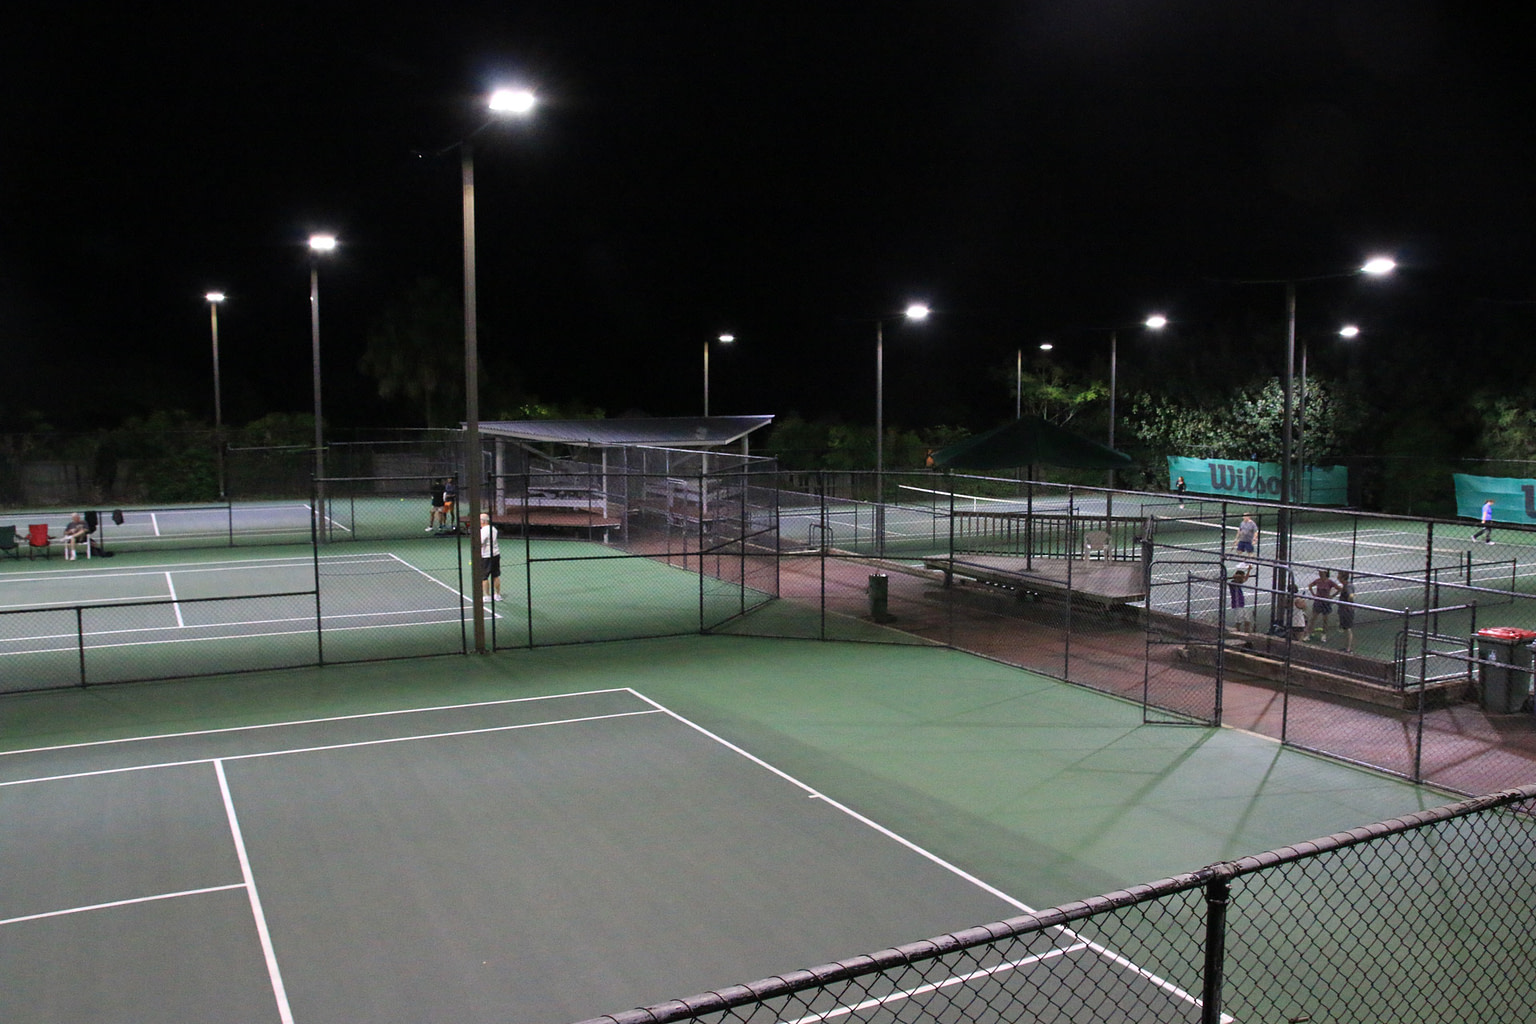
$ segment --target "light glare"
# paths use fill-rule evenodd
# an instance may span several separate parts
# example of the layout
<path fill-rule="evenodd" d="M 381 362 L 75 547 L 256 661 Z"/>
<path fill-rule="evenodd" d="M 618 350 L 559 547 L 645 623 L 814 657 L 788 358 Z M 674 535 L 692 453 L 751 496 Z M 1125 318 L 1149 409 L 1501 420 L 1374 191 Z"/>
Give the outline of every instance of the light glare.
<path fill-rule="evenodd" d="M 1053 344 L 1049 342 L 1040 343 L 1039 348 L 1042 351 L 1051 351 L 1053 348 Z"/>
<path fill-rule="evenodd" d="M 915 303 L 908 306 L 905 311 L 905 315 L 908 319 L 915 320 L 924 320 L 929 314 L 931 309 L 925 304 Z"/>
<path fill-rule="evenodd" d="M 1361 268 L 1362 272 L 1374 276 L 1381 276 L 1392 272 L 1396 266 L 1395 260 L 1389 257 L 1377 256 L 1368 260 Z"/>
<path fill-rule="evenodd" d="M 224 293 L 215 291 L 206 293 L 205 299 L 212 303 L 216 303 L 224 301 L 225 297 Z"/>
<path fill-rule="evenodd" d="M 321 234 L 310 236 L 308 243 L 310 250 L 317 252 L 329 252 L 334 250 L 338 244 L 335 235 Z"/>
<path fill-rule="evenodd" d="M 1340 336 L 1346 339 L 1352 339 L 1356 337 L 1360 334 L 1360 328 L 1352 324 L 1343 326 L 1338 332 Z"/>
<path fill-rule="evenodd" d="M 728 333 L 724 333 L 719 335 L 717 340 L 723 343 L 729 343 L 735 341 L 735 335 Z"/>
<path fill-rule="evenodd" d="M 1160 314 L 1153 314 L 1144 321 L 1145 326 L 1158 331 L 1167 325 L 1168 321 L 1166 317 Z"/>
<path fill-rule="evenodd" d="M 496 113 L 505 113 L 522 115 L 531 112 L 536 104 L 536 97 L 530 90 L 524 89 L 500 88 L 492 92 L 488 102 L 489 109 Z"/>

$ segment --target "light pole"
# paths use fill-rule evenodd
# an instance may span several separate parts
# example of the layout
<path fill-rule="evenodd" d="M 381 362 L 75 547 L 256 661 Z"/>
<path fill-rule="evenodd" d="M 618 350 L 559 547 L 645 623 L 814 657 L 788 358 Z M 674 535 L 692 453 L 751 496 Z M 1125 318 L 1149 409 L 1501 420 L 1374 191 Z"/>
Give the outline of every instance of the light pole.
<path fill-rule="evenodd" d="M 1286 310 L 1286 352 L 1284 368 L 1282 453 L 1281 468 L 1281 513 L 1285 526 L 1290 525 L 1286 507 L 1292 499 L 1292 486 L 1293 376 L 1295 364 L 1296 332 L 1296 284 L 1314 281 L 1347 278 L 1361 274 L 1380 277 L 1390 273 L 1396 268 L 1395 260 L 1379 255 L 1370 259 L 1354 271 L 1284 281 Z M 1277 559 L 1283 561 L 1288 552 L 1288 538 L 1282 532 L 1277 542 Z"/>
<path fill-rule="evenodd" d="M 1113 449 L 1115 445 L 1117 388 L 1117 342 L 1119 328 L 1111 328 L 1110 333 L 1110 377 L 1108 447 Z M 1151 330 L 1163 330 L 1169 321 L 1161 314 L 1154 313 L 1143 320 L 1141 325 Z M 1114 487 L 1114 471 L 1110 470 L 1110 487 Z"/>
<path fill-rule="evenodd" d="M 703 344 L 703 413 L 706 419 L 709 415 L 710 375 L 709 362 L 710 344 L 707 339 Z M 727 344 L 735 341 L 735 335 L 728 333 L 721 333 L 716 339 L 719 343 Z"/>
<path fill-rule="evenodd" d="M 1292 498 L 1292 471 L 1293 391 L 1296 348 L 1296 285 L 1300 283 L 1348 278 L 1362 274 L 1377 277 L 1389 274 L 1397 267 L 1394 259 L 1376 255 L 1359 267 L 1347 272 L 1288 279 L 1251 279 L 1234 282 L 1244 284 L 1280 284 L 1284 286 L 1286 327 L 1285 353 L 1282 382 L 1283 418 L 1279 505 L 1277 516 L 1274 583 L 1271 595 L 1271 618 L 1282 614 L 1288 622 L 1289 610 L 1277 611 L 1282 602 L 1288 606 L 1289 556 L 1290 515 L 1288 506 Z"/>
<path fill-rule="evenodd" d="M 325 539 L 328 521 L 324 487 L 324 452 L 322 406 L 322 386 L 319 323 L 318 265 L 320 256 L 334 251 L 337 245 L 336 236 L 328 234 L 314 234 L 307 240 L 310 256 L 310 289 L 312 356 L 314 440 L 314 470 L 318 537 Z"/>
<path fill-rule="evenodd" d="M 883 411 L 883 327 L 886 322 L 897 322 L 902 320 L 923 321 L 930 313 L 929 307 L 921 303 L 913 303 L 908 305 L 902 314 L 874 319 L 876 334 L 876 480 L 875 513 L 876 554 L 884 554 L 883 431 L 884 416 Z"/>
<path fill-rule="evenodd" d="M 1305 451 L 1307 402 L 1309 394 L 1308 381 L 1308 343 L 1303 339 L 1301 354 L 1300 394 L 1299 394 L 1297 423 L 1297 465 L 1300 478 L 1298 484 L 1301 499 L 1304 503 L 1310 498 L 1310 491 Z M 1359 336 L 1360 328 L 1353 324 L 1345 324 L 1335 334 L 1346 340 L 1351 340 Z"/>
<path fill-rule="evenodd" d="M 220 371 L 217 307 L 226 298 L 222 292 L 212 291 L 205 294 L 205 298 L 209 305 L 210 311 L 215 424 L 215 436 L 219 495 L 221 499 L 226 498 L 226 491 L 222 423 Z"/>
<path fill-rule="evenodd" d="M 483 469 L 479 426 L 477 309 L 476 304 L 476 258 L 473 157 L 472 137 L 499 117 L 509 115 L 525 116 L 531 113 L 536 103 L 535 95 L 529 90 L 501 88 L 494 91 L 486 102 L 492 117 L 460 144 L 462 192 L 464 295 L 465 373 L 466 401 L 464 467 L 471 541 L 471 586 L 474 648 L 477 653 L 486 653 L 484 603 L 480 549 L 481 480 Z"/>
<path fill-rule="evenodd" d="M 1117 406 L 1117 352 L 1119 328 L 1111 328 L 1109 332 L 1110 342 L 1110 377 L 1107 446 L 1114 451 L 1116 440 Z M 1113 492 L 1116 486 L 1116 470 L 1112 468 L 1107 471 L 1106 518 L 1112 513 Z M 1145 318 L 1140 325 L 1152 330 L 1162 330 L 1168 323 L 1167 318 L 1161 314 L 1154 313 Z"/>

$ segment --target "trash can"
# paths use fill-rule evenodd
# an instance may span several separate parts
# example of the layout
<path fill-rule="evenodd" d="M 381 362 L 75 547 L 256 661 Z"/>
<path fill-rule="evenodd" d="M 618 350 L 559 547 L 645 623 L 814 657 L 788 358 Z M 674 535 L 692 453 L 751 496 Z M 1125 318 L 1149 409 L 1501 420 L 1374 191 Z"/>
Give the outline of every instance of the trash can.
<path fill-rule="evenodd" d="M 886 622 L 892 619 L 888 611 L 889 579 L 886 574 L 871 574 L 868 578 L 869 611 L 872 619 L 877 622 Z"/>
<path fill-rule="evenodd" d="M 1477 630 L 1480 665 L 1481 706 L 1485 711 L 1498 714 L 1518 713 L 1531 690 L 1531 671 L 1533 663 L 1532 641 L 1536 641 L 1536 631 L 1510 627 L 1491 627 Z"/>

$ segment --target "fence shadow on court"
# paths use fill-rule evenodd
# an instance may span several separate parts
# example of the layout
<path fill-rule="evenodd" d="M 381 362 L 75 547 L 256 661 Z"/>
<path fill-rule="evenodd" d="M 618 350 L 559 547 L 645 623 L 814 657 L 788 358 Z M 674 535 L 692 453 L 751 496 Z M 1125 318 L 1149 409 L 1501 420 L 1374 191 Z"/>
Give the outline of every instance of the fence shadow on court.
<path fill-rule="evenodd" d="M 595 1019 L 584 1024 L 764 1024 L 775 1021 L 837 1020 L 930 1022 L 1027 1020 L 1036 1022 L 1389 1020 L 1406 1023 L 1452 1020 L 1524 1024 L 1536 999 L 1527 925 L 1536 911 L 1536 785 L 1454 804 L 1114 893 L 809 969 Z"/>

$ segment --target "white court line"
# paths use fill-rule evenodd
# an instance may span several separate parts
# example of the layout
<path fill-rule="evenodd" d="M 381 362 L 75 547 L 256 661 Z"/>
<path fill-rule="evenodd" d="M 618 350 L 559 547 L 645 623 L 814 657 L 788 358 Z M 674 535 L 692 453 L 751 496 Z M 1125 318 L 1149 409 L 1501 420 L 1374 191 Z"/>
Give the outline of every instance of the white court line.
<path fill-rule="evenodd" d="M 208 894 L 245 888 L 244 883 L 233 883 L 226 885 L 164 893 L 32 914 L 5 919 L 0 919 L 0 926 L 94 911 L 198 895 Z"/>
<path fill-rule="evenodd" d="M 753 763 L 868 828 L 1009 905 L 1029 914 L 1033 910 L 1027 905 L 783 771 L 627 686 L 608 690 L 533 698 L 522 698 L 429 708 L 380 712 L 305 721 L 90 742 L 26 751 L 0 752 L 0 757 L 10 753 L 30 753 L 144 740 L 172 738 L 348 720 L 517 703 L 526 700 L 558 700 L 566 697 L 625 692 L 652 709 L 555 720 L 338 743 L 96 770 L 0 782 L 0 789 L 43 782 L 71 780 L 212 763 L 218 772 L 233 830 L 238 838 L 238 822 L 234 819 L 222 765 L 227 761 L 244 761 L 294 754 L 344 750 L 418 741 L 518 731 L 529 729 L 662 714 Z M 1129 970 L 1176 998 L 1198 1006 L 1197 998 L 1116 953 L 1059 925 L 1054 929 L 1111 962 Z M 260 906 L 241 845 L 242 872 L 246 872 L 254 911 L 260 923 Z M 275 960 L 269 960 L 269 969 L 276 971 Z M 270 941 L 264 937 L 264 950 L 270 949 Z M 281 985 L 280 977 L 274 978 L 274 989 Z"/>
<path fill-rule="evenodd" d="M 636 698 L 650 704 L 677 721 L 699 732 L 719 744 L 767 770 L 806 792 L 811 798 L 821 800 L 846 815 L 986 892 L 1026 913 L 1035 912 L 1029 906 L 900 835 L 820 792 L 753 754 L 658 704 L 637 691 L 630 689 Z M 1088 948 L 1112 962 L 1127 967 L 1176 998 L 1198 1005 L 1198 999 L 1173 984 L 1138 967 L 1118 954 L 1090 940 L 1083 939 L 1065 926 L 1055 926 L 1062 934 L 1081 941 Z"/>
<path fill-rule="evenodd" d="M 90 741 L 0 752 L 0 757 L 22 754 L 35 754 L 120 744 L 211 736 L 247 731 L 271 730 L 292 727 L 309 726 L 387 717 L 495 707 L 512 704 L 544 702 L 577 697 L 605 696 L 616 693 L 634 693 L 630 688 L 617 688 L 527 697 L 509 698 L 453 704 L 399 709 L 269 723 L 236 726 Z"/>
<path fill-rule="evenodd" d="M 308 567 L 314 563 L 310 556 L 282 556 L 263 559 L 237 559 L 206 562 L 173 562 L 112 569 L 83 568 L 77 571 L 71 569 L 68 574 L 70 578 L 96 580 L 156 575 L 169 571 L 185 573 L 227 572 L 276 568 Z M 370 565 L 402 560 L 391 554 L 346 555 L 325 556 L 320 559 L 321 565 Z M 6 582 L 17 583 L 57 582 L 61 577 L 57 571 L 7 575 Z"/>
<path fill-rule="evenodd" d="M 448 738 L 509 732 L 560 725 L 566 725 L 659 714 L 657 710 L 639 710 L 575 718 L 458 730 L 426 734 L 379 738 L 215 757 L 191 758 L 184 760 L 34 777 L 0 782 L 0 789 L 24 785 L 126 774 L 134 772 L 280 757 L 293 754 L 318 753 Z"/>
<path fill-rule="evenodd" d="M 1025 967 L 1089 948 L 1087 942 L 1072 945 L 980 969 L 960 975 L 952 975 L 940 981 L 893 992 L 856 1003 L 839 1005 L 830 1010 L 784 1021 L 780 1024 L 811 1024 L 815 1022 L 826 1021 L 938 991 L 944 988 L 967 983 Z"/>
<path fill-rule="evenodd" d="M 305 622 L 304 628 L 186 636 L 162 636 L 157 638 L 109 643 L 87 643 L 86 648 L 92 651 L 102 651 L 129 647 L 208 642 L 289 636 L 313 636 L 315 631 L 312 617 L 249 622 L 223 623 L 181 628 L 188 631 L 290 622 Z M 443 607 L 387 613 L 392 616 L 409 615 L 418 617 L 405 625 L 429 626 L 446 625 L 460 621 L 461 607 Z M 335 620 L 349 617 L 376 620 L 381 617 L 380 613 L 351 613 L 324 617 L 323 627 L 330 633 L 357 632 L 372 629 L 402 629 L 401 623 L 372 621 L 363 625 L 333 625 Z M 17 638 L 0 641 L 0 645 L 27 640 L 70 640 L 69 646 L 53 649 L 29 649 L 17 651 L 0 651 L 0 657 L 46 654 L 75 649 L 76 633 L 37 637 Z M 165 626 L 90 633 L 85 635 L 96 638 L 134 632 L 163 632 L 173 627 Z M 429 619 L 424 617 L 439 614 L 449 616 L 441 619 Z"/>
<path fill-rule="evenodd" d="M 369 624 L 387 628 L 399 628 L 388 622 L 376 622 L 372 620 L 408 618 L 406 625 L 434 625 L 457 620 L 462 607 L 455 606 L 328 614 L 323 618 L 327 629 L 357 629 L 366 627 L 352 626 L 333 626 L 329 623 L 351 619 L 369 619 Z M 181 627 L 190 633 L 236 627 L 265 627 L 301 623 L 307 624 L 298 632 L 313 633 L 314 616 L 312 612 L 304 615 L 231 622 L 206 623 Z M 0 638 L 0 647 L 22 643 L 67 640 L 72 651 L 80 635 L 72 630 L 68 632 L 26 635 Z M 171 626 L 140 626 L 130 628 L 106 629 L 85 633 L 87 639 L 130 636 L 134 634 L 164 634 Z M 214 635 L 205 637 L 164 638 L 166 643 L 223 639 L 243 639 L 287 634 L 265 631 L 259 632 Z M 100 642 L 87 644 L 88 649 L 99 650 L 108 649 L 120 644 Z M 452 615 L 452 619 L 434 620 L 420 618 L 439 614 Z M 0 652 L 0 655 L 38 653 L 34 650 Z M 271 595 L 257 595 L 240 600 L 253 600 L 272 597 Z M 132 645 L 125 641 L 122 646 Z"/>
<path fill-rule="evenodd" d="M 171 572 L 167 571 L 164 575 L 166 580 L 167 588 L 169 592 L 178 627 L 184 627 L 185 625 L 178 600 Z"/>
<path fill-rule="evenodd" d="M 214 760 L 214 765 L 232 838 L 237 854 L 249 901 L 280 1017 L 284 1024 L 293 1024 L 293 1018 L 267 924 L 232 799 L 222 761 Z"/>
<path fill-rule="evenodd" d="M 387 557 L 391 560 L 405 566 L 422 577 L 461 598 L 461 603 L 473 603 L 469 597 L 460 593 L 456 586 L 440 581 L 425 571 L 403 559 L 391 552 Z"/>

